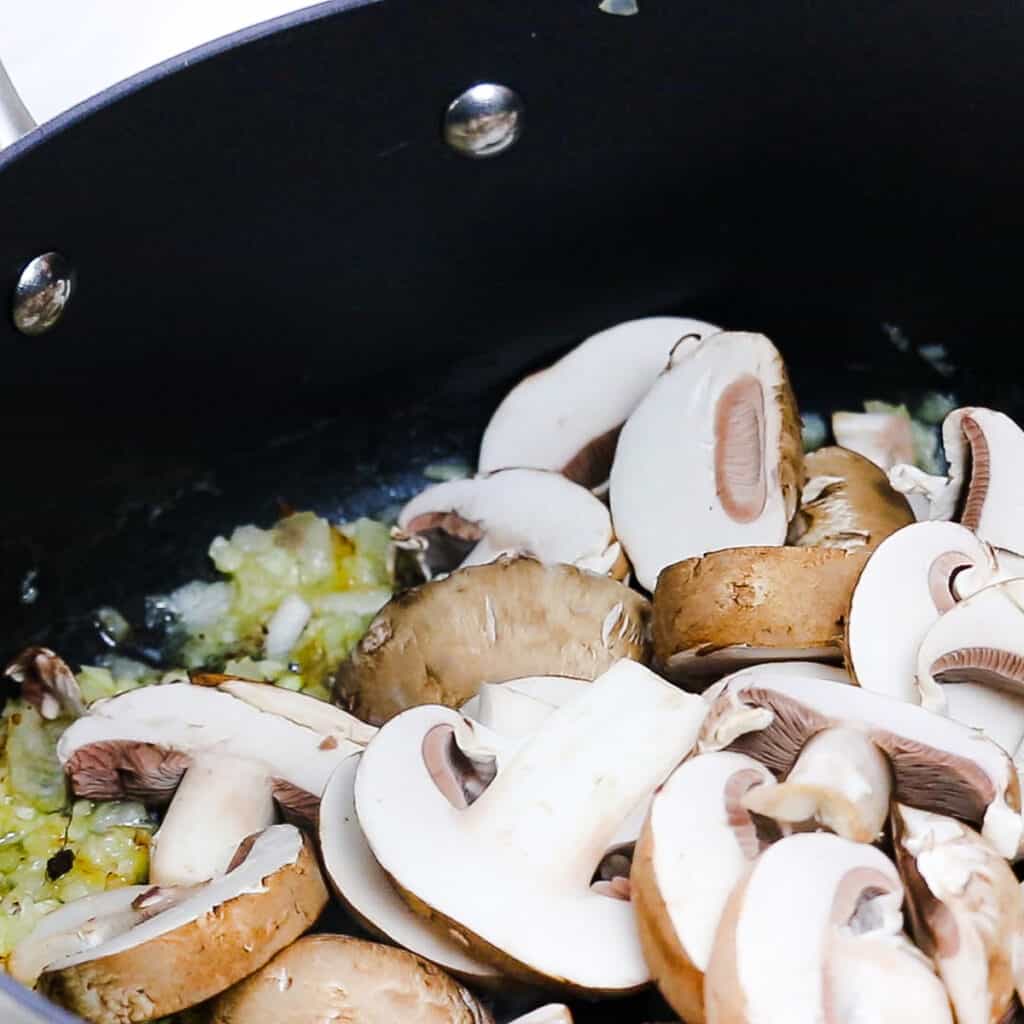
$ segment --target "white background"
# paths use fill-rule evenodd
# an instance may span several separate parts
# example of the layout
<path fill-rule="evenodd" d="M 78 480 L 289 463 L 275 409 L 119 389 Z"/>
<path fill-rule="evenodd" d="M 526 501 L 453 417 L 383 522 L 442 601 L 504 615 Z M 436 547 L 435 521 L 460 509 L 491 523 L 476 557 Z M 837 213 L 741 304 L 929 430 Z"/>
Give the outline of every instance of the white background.
<path fill-rule="evenodd" d="M 24 103 L 39 123 L 128 76 L 202 43 L 311 4 L 308 0 L 101 0 L 0 0 L 0 58 Z"/>

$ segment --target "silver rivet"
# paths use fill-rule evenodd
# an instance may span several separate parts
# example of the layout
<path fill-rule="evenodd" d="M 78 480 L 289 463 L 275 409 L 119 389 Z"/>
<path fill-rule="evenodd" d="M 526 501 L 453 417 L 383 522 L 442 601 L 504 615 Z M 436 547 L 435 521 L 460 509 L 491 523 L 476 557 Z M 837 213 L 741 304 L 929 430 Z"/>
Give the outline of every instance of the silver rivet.
<path fill-rule="evenodd" d="M 59 252 L 49 252 L 35 258 L 25 266 L 18 280 L 13 299 L 13 319 L 15 327 L 22 333 L 30 336 L 43 334 L 52 329 L 60 320 L 71 297 L 73 289 L 73 279 L 70 264 Z"/>
<path fill-rule="evenodd" d="M 446 110 L 444 121 L 444 136 L 447 143 L 459 153 L 472 158 L 490 157 L 502 153 L 517 141 L 523 131 L 524 107 L 520 96 L 510 88 L 499 84 L 481 83 L 471 87 L 454 100 Z"/>

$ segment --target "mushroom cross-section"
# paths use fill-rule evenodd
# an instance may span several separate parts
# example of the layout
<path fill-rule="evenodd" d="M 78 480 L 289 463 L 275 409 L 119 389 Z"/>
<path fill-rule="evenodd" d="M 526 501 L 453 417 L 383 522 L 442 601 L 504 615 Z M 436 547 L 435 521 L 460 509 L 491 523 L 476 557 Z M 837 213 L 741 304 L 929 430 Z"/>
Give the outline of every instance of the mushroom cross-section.
<path fill-rule="evenodd" d="M 373 856 L 357 819 L 354 798 L 354 786 L 361 753 L 350 756 L 337 767 L 323 795 L 319 823 L 320 848 L 326 875 L 336 895 L 350 912 L 371 932 L 435 963 L 465 980 L 479 984 L 492 984 L 500 978 L 500 972 L 490 964 L 472 955 L 461 940 L 449 932 L 444 924 L 439 925 L 413 912 L 399 896 Z"/>
<path fill-rule="evenodd" d="M 553 711 L 581 695 L 588 685 L 587 681 L 561 676 L 536 676 L 512 680 L 502 683 L 484 683 L 477 694 L 464 703 L 459 710 L 466 716 L 506 738 L 517 739 L 531 735 Z"/>
<path fill-rule="evenodd" d="M 97 1024 L 134 1024 L 173 1014 L 214 996 L 260 967 L 311 927 L 329 900 L 311 846 L 294 826 L 273 826 L 241 845 L 231 869 L 204 885 L 177 891 L 135 886 L 124 895 L 103 892 L 69 904 L 43 920 L 18 951 L 22 973 L 43 967 L 38 986 L 48 997 Z"/>
<path fill-rule="evenodd" d="M 472 950 L 524 978 L 591 994 L 622 994 L 642 987 L 651 979 L 638 943 L 632 905 L 626 899 L 608 897 L 591 886 L 597 867 L 613 845 L 621 824 L 690 750 L 707 708 L 703 699 L 680 691 L 634 662 L 623 661 L 593 682 L 579 698 L 552 713 L 534 735 L 518 746 L 509 762 L 473 802 L 452 800 L 426 762 L 438 739 L 456 747 L 466 720 L 453 711 L 435 706 L 411 709 L 385 725 L 363 755 L 356 778 L 355 799 L 360 825 L 377 860 L 415 910 L 448 922 L 453 932 L 463 936 Z M 458 769 L 459 752 L 452 748 L 451 766 Z"/>
<path fill-rule="evenodd" d="M 998 572 L 993 550 L 964 526 L 943 521 L 912 524 L 890 536 L 874 551 L 858 579 L 852 595 L 846 626 L 846 651 L 848 668 L 858 683 L 865 688 L 916 703 L 918 699 L 915 681 L 918 647 L 933 624 L 959 600 L 990 583 Z"/>
<path fill-rule="evenodd" d="M 704 984 L 708 1024 L 907 1024 L 912 1021 L 953 1024 L 945 990 L 926 959 L 904 935 L 901 909 L 904 893 L 896 867 L 877 849 L 827 834 L 799 834 L 782 839 L 763 852 L 728 901 L 714 941 Z"/>
<path fill-rule="evenodd" d="M 754 547 L 726 549 L 674 564 L 661 570 L 653 599 L 653 633 L 655 661 L 660 671 L 674 681 L 697 687 L 747 665 L 770 661 L 803 659 L 841 661 L 845 617 L 853 588 L 866 562 L 868 552 L 826 548 Z"/>
<path fill-rule="evenodd" d="M 1014 872 L 1004 858 L 976 832 L 953 819 L 897 805 L 893 810 L 894 841 L 897 863 L 905 886 L 913 934 L 919 947 L 932 958 L 946 987 L 958 1024 L 987 1024 L 1002 1021 L 1014 1002 L 1013 952 L 1024 937 L 1024 913 Z"/>
<path fill-rule="evenodd" d="M 530 467 L 553 470 L 589 488 L 606 482 L 620 428 L 663 371 L 674 348 L 688 345 L 717 332 L 719 328 L 701 321 L 676 317 L 654 317 L 623 322 L 588 338 L 553 365 L 524 379 L 502 400 L 484 432 L 479 457 L 479 471 L 483 473 L 511 467 Z"/>
<path fill-rule="evenodd" d="M 929 476 L 908 465 L 895 465 L 889 474 L 893 485 L 906 493 L 926 495 L 931 505 L 930 519 L 956 519 L 996 548 L 1024 556 L 1024 485 L 1020 480 L 1019 467 L 1024 456 L 1024 432 L 1011 418 L 1000 412 L 980 407 L 964 407 L 951 411 L 943 422 L 943 442 L 949 469 L 948 477 Z"/>
<path fill-rule="evenodd" d="M 158 806 L 171 803 L 153 842 L 149 880 L 160 885 L 195 884 L 223 872 L 242 838 L 273 823 L 275 801 L 297 818 L 314 823 L 320 796 L 332 771 L 345 756 L 361 749 L 361 745 L 292 721 L 218 689 L 177 683 L 143 688 L 92 704 L 87 715 L 74 722 L 59 740 L 58 753 L 75 794 L 93 799 L 136 798 Z M 296 699 L 317 703 L 315 698 L 300 696 Z"/>
<path fill-rule="evenodd" d="M 875 464 L 857 453 L 844 448 L 832 446 L 804 455 L 805 480 L 801 494 L 800 508 L 790 527 L 789 542 L 799 546 L 873 550 L 890 534 L 914 521 L 914 514 L 906 498 L 891 486 L 887 477 Z"/>
<path fill-rule="evenodd" d="M 1010 755 L 976 731 L 918 706 L 851 686 L 839 685 L 801 673 L 789 675 L 782 666 L 751 667 L 728 678 L 717 689 L 698 743 L 699 750 L 729 749 L 756 758 L 782 780 L 776 787 L 761 787 L 747 795 L 747 806 L 760 813 L 763 799 L 772 798 L 783 813 L 791 795 L 800 815 L 809 809 L 817 822 L 844 821 L 847 808 L 859 809 L 858 821 L 889 802 L 889 779 L 877 763 L 882 754 L 888 762 L 893 798 L 910 806 L 947 815 L 982 827 L 982 834 L 1006 857 L 1015 857 L 1022 834 L 1020 786 Z"/>
<path fill-rule="evenodd" d="M 561 562 L 620 578 L 627 572 L 620 545 L 615 542 L 608 507 L 588 490 L 557 473 L 533 469 L 508 469 L 487 475 L 440 483 L 421 492 L 402 509 L 397 522 L 400 538 L 418 538 L 424 547 L 423 558 L 431 572 L 449 571 L 457 567 L 489 563 L 500 555 L 528 554 L 543 562 Z M 474 543 L 465 556 L 448 565 L 444 556 L 453 548 L 452 539 Z M 442 556 L 434 555 L 432 538 L 440 534 Z"/>
<path fill-rule="evenodd" d="M 700 1024 L 704 1019 L 703 980 L 715 934 L 727 899 L 765 845 L 741 799 L 751 788 L 775 782 L 770 772 L 755 760 L 739 754 L 716 752 L 697 756 L 684 762 L 656 792 L 637 848 L 630 877 L 641 944 L 656 985 L 676 1012 L 689 1024 Z"/>
<path fill-rule="evenodd" d="M 209 1024 L 309 1024 L 313 1022 L 350 1022 L 365 1024 L 493 1024 L 490 1014 L 473 995 L 438 968 L 407 951 L 342 935 L 320 934 L 305 937 L 279 953 L 264 967 L 221 996 L 214 1005 Z"/>
<path fill-rule="evenodd" d="M 653 591 L 659 571 L 671 563 L 727 547 L 782 544 L 796 509 L 803 476 L 799 418 L 782 359 L 770 341 L 762 335 L 734 332 L 719 334 L 677 352 L 668 368 L 623 426 L 610 479 L 610 498 L 614 527 L 642 586 Z"/>
<path fill-rule="evenodd" d="M 1024 579 L 1016 579 L 990 585 L 960 602 L 937 620 L 922 640 L 917 656 L 917 682 L 922 705 L 980 729 L 1011 754 L 1016 754 L 1024 740 Z"/>
<path fill-rule="evenodd" d="M 334 698 L 362 718 L 378 724 L 410 706 L 433 703 L 457 707 L 476 694 L 481 684 L 535 675 L 562 675 L 591 680 L 623 657 L 645 662 L 649 655 L 650 602 L 618 581 L 566 565 L 545 565 L 531 558 L 501 558 L 486 565 L 469 567 L 395 596 L 371 623 L 365 636 L 338 670 Z"/>

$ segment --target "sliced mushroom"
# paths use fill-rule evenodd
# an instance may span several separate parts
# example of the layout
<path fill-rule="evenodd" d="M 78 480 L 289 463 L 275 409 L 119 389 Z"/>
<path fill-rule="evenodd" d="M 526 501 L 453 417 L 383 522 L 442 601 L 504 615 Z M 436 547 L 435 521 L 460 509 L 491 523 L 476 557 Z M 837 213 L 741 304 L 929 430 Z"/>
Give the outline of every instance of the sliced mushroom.
<path fill-rule="evenodd" d="M 211 998 L 259 968 L 313 925 L 329 899 L 310 846 L 295 827 L 279 824 L 268 829 L 240 848 L 231 870 L 204 885 L 168 899 L 158 888 L 134 887 L 132 902 L 125 908 L 124 898 L 106 892 L 77 901 L 39 925 L 43 939 L 31 935 L 24 941 L 37 949 L 22 962 L 38 957 L 41 941 L 60 954 L 46 963 L 38 985 L 50 999 L 98 1024 L 133 1024 L 173 1014 Z"/>
<path fill-rule="evenodd" d="M 966 407 L 953 410 L 943 422 L 943 441 L 949 468 L 948 478 L 929 476 L 906 466 L 894 466 L 890 476 L 893 486 L 908 493 L 924 494 L 931 502 L 931 519 L 956 519 L 996 548 L 1024 556 L 1024 527 L 1020 524 L 1024 506 L 1024 485 L 1018 482 L 1018 467 L 1024 454 L 1024 431 L 1006 414 L 979 407 Z"/>
<path fill-rule="evenodd" d="M 219 690 L 180 683 L 140 688 L 93 704 L 88 714 L 69 726 L 59 741 L 58 752 L 75 794 L 93 799 L 136 798 L 158 806 L 171 804 L 154 839 L 149 880 L 162 886 L 196 884 L 224 871 L 241 839 L 275 821 L 274 800 L 297 818 L 314 823 L 320 795 L 337 763 L 362 746 L 331 733 L 322 733 Z M 315 697 L 296 697 L 316 704 Z"/>
<path fill-rule="evenodd" d="M 220 996 L 212 1010 L 210 1024 L 309 1024 L 315 1022 L 350 1022 L 354 1024 L 486 1024 L 493 1024 L 490 1014 L 471 993 L 434 965 L 404 950 L 341 935 L 319 934 L 302 938 L 276 956 L 260 970 Z"/>
<path fill-rule="evenodd" d="M 508 763 L 473 802 L 452 800 L 448 787 L 436 781 L 441 770 L 461 775 L 467 720 L 445 707 L 411 708 L 388 723 L 365 751 L 356 777 L 355 798 L 359 820 L 374 856 L 415 910 L 449 923 L 474 952 L 528 980 L 593 994 L 625 994 L 649 982 L 629 900 L 607 897 L 590 887 L 595 871 L 614 843 L 621 823 L 689 751 L 707 709 L 701 698 L 684 693 L 634 662 L 621 661 L 589 686 L 580 697 L 552 714 L 534 735 L 517 747 Z M 428 765 L 439 734 L 448 745 L 448 767 Z M 596 943 L 581 942 L 583 936 L 600 937 Z M 573 770 L 565 770 L 570 751 Z"/>
<path fill-rule="evenodd" d="M 481 686 L 478 694 L 464 703 L 460 709 L 463 714 L 506 738 L 517 739 L 531 735 L 553 711 L 581 695 L 589 684 L 585 681 L 561 676 L 539 676 L 512 680 L 502 683 L 486 683 Z"/>
<path fill-rule="evenodd" d="M 674 317 L 655 317 L 624 322 L 588 338 L 555 364 L 522 380 L 502 401 L 484 432 L 479 459 L 479 471 L 484 473 L 512 467 L 530 467 L 557 471 L 586 487 L 595 487 L 607 480 L 620 428 L 666 366 L 673 349 L 682 342 L 685 347 L 719 330 L 714 326 L 700 321 Z"/>
<path fill-rule="evenodd" d="M 697 748 L 703 750 L 729 749 L 749 755 L 786 781 L 811 739 L 820 744 L 825 730 L 857 730 L 887 757 L 892 774 L 892 796 L 901 803 L 982 825 L 982 834 L 1006 857 L 1015 857 L 1022 834 L 1020 787 L 1009 755 L 974 730 L 918 706 L 855 687 L 839 685 L 801 673 L 788 674 L 782 665 L 749 668 L 732 676 L 717 688 Z M 857 764 L 846 765 L 845 757 L 834 765 L 836 771 L 859 771 Z M 872 776 L 865 769 L 861 778 L 870 783 Z M 837 797 L 850 786 L 835 787 Z M 803 773 L 801 783 L 810 781 Z"/>
<path fill-rule="evenodd" d="M 829 727 L 815 734 L 806 742 L 784 781 L 744 794 L 744 805 L 749 811 L 788 826 L 821 826 L 843 837 L 857 842 L 872 843 L 879 839 L 888 816 L 891 794 L 891 774 L 887 756 L 860 728 Z"/>
<path fill-rule="evenodd" d="M 992 549 L 966 528 L 955 523 L 929 522 L 907 526 L 884 541 L 870 557 L 854 588 L 847 620 L 846 643 L 847 666 L 859 684 L 865 688 L 917 703 L 915 680 L 918 647 L 933 624 L 959 600 L 989 584 L 998 570 Z"/>
<path fill-rule="evenodd" d="M 666 565 L 728 547 L 783 544 L 796 507 L 803 477 L 800 421 L 782 359 L 772 343 L 761 334 L 722 333 L 679 351 L 623 427 L 612 470 L 610 497 L 614 527 L 642 586 L 653 591 L 659 573 Z"/>
<path fill-rule="evenodd" d="M 402 510 L 397 521 L 401 539 L 421 538 L 426 549 L 424 557 L 432 572 L 488 563 L 500 555 L 528 554 L 543 562 L 568 563 L 585 569 L 622 578 L 627 568 L 619 543 L 615 542 L 608 507 L 585 488 L 554 472 L 532 469 L 508 469 L 487 475 L 437 484 L 416 496 Z M 441 533 L 441 551 L 452 550 L 447 537 L 474 540 L 474 545 L 462 559 L 447 565 L 431 551 L 433 535 Z"/>
<path fill-rule="evenodd" d="M 950 818 L 897 805 L 893 810 L 895 855 L 906 890 L 912 931 L 917 944 L 933 961 L 948 993 L 958 1024 L 986 1024 L 1001 1021 L 1014 1004 L 1013 952 L 1024 935 L 1024 914 L 1013 869 L 986 840 L 969 828 Z"/>
<path fill-rule="evenodd" d="M 912 1021 L 953 1024 L 946 992 L 927 960 L 904 936 L 902 914 L 903 888 L 894 865 L 877 849 L 824 833 L 794 835 L 780 840 L 763 853 L 729 899 L 713 945 L 704 985 L 708 1024 L 907 1024 Z"/>
<path fill-rule="evenodd" d="M 84 713 L 85 705 L 77 680 L 68 665 L 53 651 L 44 647 L 35 646 L 24 649 L 4 670 L 4 675 L 19 685 L 22 698 L 37 709 L 44 719 L 53 720 L 63 715 L 75 717 Z"/>
<path fill-rule="evenodd" d="M 914 462 L 914 447 L 911 421 L 909 417 L 895 413 L 874 412 L 870 413 L 837 412 L 832 415 L 832 429 L 838 445 L 862 456 L 885 472 L 897 464 Z"/>
<path fill-rule="evenodd" d="M 336 675 L 335 699 L 363 719 L 378 724 L 409 707 L 428 702 L 458 707 L 475 694 L 483 682 L 499 682 L 532 675 L 563 675 L 590 680 L 624 657 L 646 662 L 649 656 L 650 602 L 619 582 L 565 565 L 545 565 L 531 558 L 500 558 L 489 565 L 469 567 L 396 596 L 370 624 L 368 631 Z"/>
<path fill-rule="evenodd" d="M 573 1024 L 573 1015 L 569 1008 L 563 1004 L 547 1004 L 515 1018 L 508 1024 Z"/>
<path fill-rule="evenodd" d="M 218 683 L 219 689 L 256 708 L 310 729 L 326 737 L 334 736 L 338 739 L 365 746 L 377 732 L 376 728 L 335 706 L 325 701 L 269 684 L 230 677 Z"/>
<path fill-rule="evenodd" d="M 704 1021 L 703 979 L 722 911 L 732 891 L 765 845 L 741 799 L 752 789 L 776 781 L 769 771 L 753 759 L 737 754 L 719 752 L 699 755 L 683 763 L 656 792 L 637 848 L 630 877 L 641 945 L 656 985 L 675 1011 L 687 1022 Z"/>
<path fill-rule="evenodd" d="M 917 682 L 923 706 L 981 730 L 1011 754 L 1015 753 L 1024 741 L 1024 579 L 1016 579 L 988 586 L 962 601 L 936 621 L 922 641 L 917 657 Z"/>
<path fill-rule="evenodd" d="M 373 856 L 357 819 L 353 793 L 360 756 L 357 752 L 343 761 L 335 771 L 323 795 L 319 825 L 320 846 L 325 872 L 334 892 L 349 911 L 368 931 L 429 960 L 465 980 L 479 984 L 493 984 L 502 976 L 496 968 L 472 955 L 458 933 L 413 912 L 400 897 Z"/>
<path fill-rule="evenodd" d="M 891 486 L 887 477 L 874 463 L 853 451 L 833 445 L 805 455 L 804 468 L 806 478 L 801 495 L 800 509 L 790 528 L 789 542 L 798 546 L 873 550 L 889 535 L 914 521 L 914 514 L 906 498 Z"/>
<path fill-rule="evenodd" d="M 731 671 L 759 662 L 803 659 L 841 661 L 845 617 L 853 589 L 869 553 L 830 548 L 754 547 L 727 549 L 677 563 L 661 570 L 653 600 L 653 632 L 655 661 L 662 673 L 675 681 L 698 687 Z"/>

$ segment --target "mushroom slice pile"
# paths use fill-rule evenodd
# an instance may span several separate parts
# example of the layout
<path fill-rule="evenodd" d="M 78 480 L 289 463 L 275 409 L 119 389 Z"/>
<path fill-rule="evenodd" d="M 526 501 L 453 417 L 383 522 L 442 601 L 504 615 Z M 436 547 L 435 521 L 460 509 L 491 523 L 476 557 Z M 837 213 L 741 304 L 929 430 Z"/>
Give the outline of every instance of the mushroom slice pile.
<path fill-rule="evenodd" d="M 579 698 L 554 712 L 534 735 L 521 744 L 490 785 L 472 802 L 451 799 L 451 776 L 463 776 L 468 758 L 457 748 L 466 719 L 441 706 L 410 709 L 387 724 L 363 754 L 356 779 L 355 799 L 360 825 L 377 860 L 416 911 L 444 920 L 476 952 L 527 979 L 592 994 L 624 994 L 646 985 L 651 978 L 639 945 L 631 902 L 602 894 L 591 885 L 596 869 L 614 843 L 621 824 L 690 750 L 707 708 L 703 699 L 682 692 L 634 662 L 622 661 L 592 683 Z M 447 765 L 430 764 L 446 743 Z"/>
<path fill-rule="evenodd" d="M 717 332 L 718 328 L 701 321 L 675 317 L 654 317 L 625 322 L 592 336 L 553 365 L 526 378 L 509 393 L 492 416 L 483 436 L 479 458 L 479 471 L 484 473 L 511 467 L 530 467 L 553 470 L 589 488 L 606 482 L 620 428 L 666 366 L 672 351 L 682 341 L 685 346 Z"/>
<path fill-rule="evenodd" d="M 397 523 L 400 536 L 418 538 L 426 549 L 423 557 L 431 572 L 449 571 L 459 566 L 486 564 L 500 555 L 528 554 L 541 561 L 572 564 L 586 570 L 623 577 L 627 568 L 619 544 L 615 542 L 608 507 L 587 489 L 556 473 L 533 469 L 508 469 L 488 475 L 440 483 L 423 491 L 403 508 Z M 442 553 L 452 549 L 448 538 L 475 543 L 462 560 L 448 565 L 433 553 L 432 537 L 440 534 Z"/>
<path fill-rule="evenodd" d="M 703 981 L 715 934 L 726 902 L 764 846 L 742 798 L 752 788 L 776 781 L 764 766 L 744 755 L 716 751 L 685 761 L 656 793 L 634 857 L 631 880 L 641 945 L 655 982 L 666 999 L 683 1020 L 693 1022 L 704 1020 Z"/>
<path fill-rule="evenodd" d="M 1012 868 L 985 839 L 953 819 L 897 805 L 893 811 L 896 858 L 908 897 L 909 914 L 916 943 L 933 960 L 947 990 L 958 1024 L 986 1024 L 1001 1021 L 1014 1002 L 1013 952 L 1024 936 L 1024 910 Z"/>
<path fill-rule="evenodd" d="M 589 685 L 587 681 L 559 676 L 539 676 L 512 680 L 502 683 L 484 683 L 477 694 L 460 707 L 461 713 L 507 739 L 517 739 L 532 735 L 555 709 L 579 697 Z"/>
<path fill-rule="evenodd" d="M 998 570 L 993 550 L 963 525 L 943 522 L 931 522 L 909 525 L 886 539 L 873 553 L 858 580 L 851 599 L 846 628 L 847 666 L 860 686 L 904 700 L 918 702 L 915 681 L 918 649 L 930 627 L 959 600 L 992 582 Z"/>
<path fill-rule="evenodd" d="M 895 531 L 914 522 L 914 514 L 905 497 L 891 486 L 885 473 L 874 463 L 853 451 L 833 445 L 805 455 L 804 466 L 806 481 L 803 487 L 799 512 L 790 527 L 789 541 L 797 546 L 872 550 Z"/>
<path fill-rule="evenodd" d="M 945 814 L 982 827 L 982 833 L 1004 857 L 1015 857 L 1022 834 L 1020 787 L 1011 759 L 1001 748 L 969 727 L 912 704 L 888 698 L 857 687 L 839 685 L 801 673 L 788 674 L 784 666 L 749 668 L 726 679 L 709 696 L 714 699 L 697 744 L 700 750 L 728 749 L 750 755 L 786 781 L 747 793 L 746 806 L 758 813 L 772 813 L 786 821 L 802 822 L 808 809 L 814 820 L 831 825 L 842 822 L 850 805 L 860 809 L 859 818 L 889 802 L 889 772 L 881 772 L 878 750 L 887 757 L 893 798 L 910 806 Z M 799 817 L 788 817 L 789 806 Z"/>
<path fill-rule="evenodd" d="M 224 871 L 241 840 L 275 821 L 275 800 L 298 819 L 314 823 L 320 796 L 334 768 L 346 756 L 363 748 L 359 744 L 314 730 L 217 689 L 178 683 L 141 688 L 96 703 L 61 736 L 57 751 L 75 794 L 93 799 L 137 798 L 154 805 L 171 804 L 154 839 L 149 880 L 158 885 L 196 884 Z"/>
<path fill-rule="evenodd" d="M 832 429 L 838 445 L 859 454 L 885 472 L 897 464 L 913 463 L 914 458 L 914 446 L 911 420 L 907 416 L 894 413 L 872 412 L 855 413 L 843 411 L 834 413 L 832 417 Z"/>
<path fill-rule="evenodd" d="M 653 631 L 655 660 L 661 672 L 674 681 L 698 685 L 754 663 L 803 659 L 841 661 L 844 620 L 854 587 L 869 553 L 832 548 L 754 547 L 727 549 L 667 566 L 660 574 L 653 600 Z"/>
<path fill-rule="evenodd" d="M 530 558 L 501 558 L 486 565 L 469 567 L 396 596 L 373 620 L 366 634 L 337 672 L 335 699 L 363 719 L 379 723 L 412 706 L 431 703 L 457 707 L 477 693 L 481 684 L 535 675 L 561 675 L 591 680 L 622 658 L 648 661 L 651 603 L 618 581 L 566 565 L 547 565 Z"/>
<path fill-rule="evenodd" d="M 946 992 L 927 960 L 904 935 L 901 908 L 904 894 L 898 873 L 887 857 L 875 848 L 823 833 L 794 835 L 781 840 L 762 853 L 747 876 L 730 897 L 716 935 L 704 983 L 708 1024 L 818 1024 L 823 1021 L 874 1024 L 953 1024 Z"/>
<path fill-rule="evenodd" d="M 950 467 L 948 477 L 929 476 L 911 465 L 895 465 L 889 475 L 894 486 L 905 493 L 925 496 L 930 501 L 930 519 L 956 519 L 995 547 L 1024 556 L 1024 486 L 1019 479 L 1019 467 L 1024 456 L 1024 431 L 1006 414 L 980 407 L 965 407 L 951 411 L 943 422 L 943 440 L 946 457 Z"/>
<path fill-rule="evenodd" d="M 770 341 L 762 335 L 724 332 L 675 352 L 671 364 L 631 416 L 622 430 L 611 474 L 610 497 L 614 527 L 642 586 L 653 591 L 659 571 L 675 562 L 727 547 L 783 544 L 803 480 L 801 435 L 798 413 L 782 359 Z"/>
<path fill-rule="evenodd" d="M 329 900 L 312 849 L 296 827 L 281 825 L 271 827 L 241 846 L 229 872 L 186 892 L 165 893 L 158 888 L 133 887 L 132 901 L 125 906 L 128 897 L 106 892 L 77 901 L 40 923 L 41 940 L 30 934 L 25 943 L 48 942 L 53 949 L 62 941 L 61 955 L 46 964 L 38 986 L 51 999 L 97 1024 L 132 1024 L 179 1012 L 216 995 L 259 968 L 311 927 Z"/>
<path fill-rule="evenodd" d="M 309 1024 L 313 1022 L 351 1022 L 361 1024 L 493 1024 L 490 1014 L 471 993 L 434 965 L 406 951 L 342 935 L 322 934 L 306 936 L 281 952 L 264 967 L 221 996 L 213 1006 L 210 1024 Z"/>
<path fill-rule="evenodd" d="M 917 679 L 922 705 L 980 729 L 1011 754 L 1016 754 L 1024 740 L 1024 579 L 1015 579 L 991 585 L 968 597 L 938 619 L 925 636 L 918 651 Z"/>
<path fill-rule="evenodd" d="M 399 896 L 373 856 L 357 819 L 354 798 L 354 787 L 361 754 L 354 754 L 341 763 L 333 774 L 322 799 L 319 828 L 320 848 L 326 875 L 337 897 L 367 930 L 437 964 L 464 979 L 479 984 L 495 984 L 502 977 L 496 968 L 472 955 L 463 943 L 446 929 L 413 912 Z"/>

